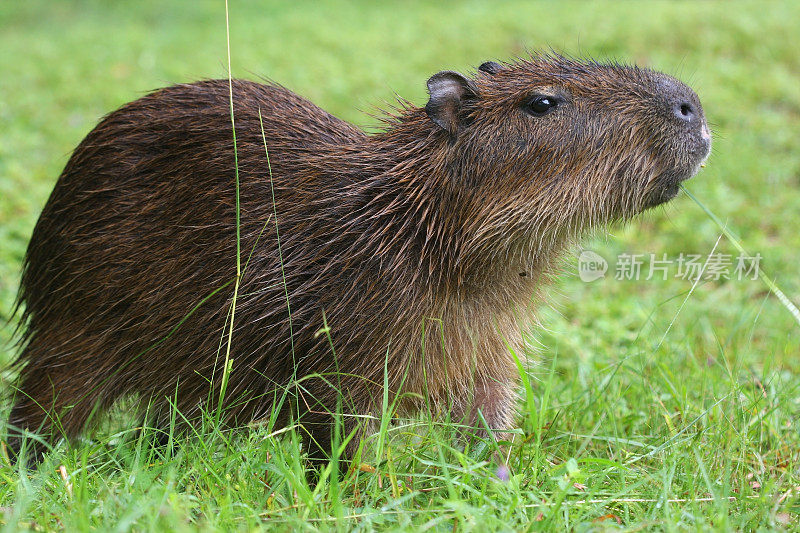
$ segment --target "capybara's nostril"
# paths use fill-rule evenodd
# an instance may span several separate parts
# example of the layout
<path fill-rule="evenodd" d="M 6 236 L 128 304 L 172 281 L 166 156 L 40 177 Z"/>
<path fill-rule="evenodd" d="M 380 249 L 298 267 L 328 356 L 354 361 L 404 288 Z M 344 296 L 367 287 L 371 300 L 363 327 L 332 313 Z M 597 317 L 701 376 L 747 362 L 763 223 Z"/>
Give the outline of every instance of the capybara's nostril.
<path fill-rule="evenodd" d="M 696 113 L 693 105 L 687 101 L 681 101 L 673 106 L 674 113 L 678 119 L 688 122 L 692 122 L 696 118 Z"/>

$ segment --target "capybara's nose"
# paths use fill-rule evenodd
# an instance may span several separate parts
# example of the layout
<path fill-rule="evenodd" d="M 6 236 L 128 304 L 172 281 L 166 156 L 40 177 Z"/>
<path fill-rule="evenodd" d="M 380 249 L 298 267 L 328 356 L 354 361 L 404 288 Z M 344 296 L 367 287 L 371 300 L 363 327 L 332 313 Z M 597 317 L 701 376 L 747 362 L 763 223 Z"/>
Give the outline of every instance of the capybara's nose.
<path fill-rule="evenodd" d="M 698 120 L 698 114 L 694 105 L 688 99 L 680 98 L 673 104 L 672 109 L 674 114 L 679 120 L 684 121 L 690 124 L 696 123 Z"/>
<path fill-rule="evenodd" d="M 676 79 L 663 75 L 659 75 L 657 81 L 657 89 L 660 94 L 660 106 L 674 117 L 681 124 L 685 126 L 689 126 L 692 130 L 701 128 L 704 123 L 704 116 L 702 108 L 696 95 L 693 90 Z"/>

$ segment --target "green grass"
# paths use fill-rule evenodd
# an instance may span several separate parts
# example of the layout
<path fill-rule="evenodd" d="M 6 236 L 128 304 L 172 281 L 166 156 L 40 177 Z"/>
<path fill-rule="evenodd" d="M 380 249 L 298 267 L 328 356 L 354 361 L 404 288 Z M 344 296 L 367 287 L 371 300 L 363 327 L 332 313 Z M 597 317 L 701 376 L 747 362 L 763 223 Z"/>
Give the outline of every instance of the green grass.
<path fill-rule="evenodd" d="M 265 426 L 246 431 L 218 432 L 211 420 L 194 438 L 177 439 L 173 448 L 152 449 L 149 434 L 132 431 L 123 412 L 74 448 L 59 447 L 35 473 L 0 465 L 0 522 L 6 529 L 194 530 L 275 529 L 524 530 L 529 529 L 792 530 L 800 527 L 800 337 L 795 319 L 761 281 L 720 280 L 693 284 L 685 279 L 616 281 L 611 274 L 590 284 L 577 279 L 577 259 L 569 256 L 530 342 L 538 351 L 529 389 L 521 404 L 521 433 L 509 459 L 510 480 L 498 480 L 489 450 L 453 445 L 451 426 L 423 420 L 398 422 L 374 438 L 388 442 L 380 458 L 369 461 L 379 472 L 355 472 L 307 487 L 296 434 Z M 469 69 L 488 59 L 503 58 L 550 46 L 563 52 L 634 61 L 681 77 L 698 91 L 715 133 L 714 151 L 705 170 L 686 187 L 730 228 L 793 302 L 800 302 L 798 209 L 800 205 L 800 56 L 797 52 L 800 6 L 794 2 L 552 3 L 352 3 L 234 2 L 230 6 L 232 69 L 237 77 L 269 76 L 344 118 L 367 128 L 375 124 L 365 112 L 392 100 L 394 92 L 423 105 L 427 76 L 441 69 Z M 2 2 L 0 11 L 0 314 L 10 312 L 24 250 L 37 216 L 71 150 L 105 113 L 159 85 L 228 75 L 224 2 L 98 2 Z M 684 194 L 668 206 L 584 244 L 609 260 L 621 253 L 689 254 L 738 253 L 716 223 Z M 14 351 L 5 345 L 0 364 L 9 361 Z M 9 340 L 11 327 L 4 328 L 0 340 Z"/>

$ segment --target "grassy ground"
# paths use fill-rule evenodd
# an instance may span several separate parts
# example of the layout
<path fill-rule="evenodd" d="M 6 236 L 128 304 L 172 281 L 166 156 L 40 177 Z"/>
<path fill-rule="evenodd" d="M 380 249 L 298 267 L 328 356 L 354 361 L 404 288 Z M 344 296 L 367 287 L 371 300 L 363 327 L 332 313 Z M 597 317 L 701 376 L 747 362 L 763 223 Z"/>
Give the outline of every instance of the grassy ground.
<path fill-rule="evenodd" d="M 510 477 L 501 480 L 485 449 L 454 450 L 447 424 L 428 430 L 426 420 L 395 425 L 374 472 L 356 472 L 309 489 L 302 474 L 297 440 L 291 432 L 275 436 L 268 427 L 223 434 L 207 427 L 202 435 L 156 451 L 118 419 L 73 449 L 58 448 L 35 473 L 0 465 L 0 523 L 7 529 L 220 530 L 256 528 L 522 530 L 526 529 L 791 530 L 800 527 L 800 339 L 797 322 L 761 281 L 732 279 L 692 283 L 679 277 L 674 263 L 668 280 L 617 281 L 613 275 L 617 254 L 679 254 L 739 253 L 705 212 L 684 194 L 665 208 L 585 244 L 612 263 L 605 278 L 586 284 L 577 277 L 577 258 L 567 258 L 565 273 L 553 287 L 553 306 L 541 309 L 542 328 L 530 338 L 540 354 L 521 408 L 523 434 L 509 459 Z M 800 60 L 796 47 L 800 13 L 797 3 L 590 3 L 352 3 L 243 2 L 231 2 L 231 41 L 234 76 L 268 75 L 342 117 L 368 127 L 372 122 L 364 112 L 398 94 L 423 104 L 426 77 L 440 69 L 468 69 L 484 61 L 549 46 L 565 52 L 634 61 L 679 76 L 696 87 L 715 130 L 714 152 L 707 167 L 687 188 L 739 236 L 793 302 L 800 302 L 798 210 L 800 203 Z M 9 314 L 23 252 L 39 211 L 71 150 L 103 114 L 153 88 L 175 82 L 226 75 L 225 15 L 223 2 L 98 2 L 2 2 L 0 11 L 0 313 Z M 13 354 L 5 347 L 0 364 Z"/>

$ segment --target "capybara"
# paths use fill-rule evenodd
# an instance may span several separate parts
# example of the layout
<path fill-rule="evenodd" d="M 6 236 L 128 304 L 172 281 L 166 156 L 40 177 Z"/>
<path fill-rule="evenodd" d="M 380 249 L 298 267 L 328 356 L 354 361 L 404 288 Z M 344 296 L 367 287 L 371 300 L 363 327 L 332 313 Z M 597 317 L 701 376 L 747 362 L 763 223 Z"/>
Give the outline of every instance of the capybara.
<path fill-rule="evenodd" d="M 710 135 L 698 97 L 682 82 L 649 69 L 546 55 L 506 63 L 486 62 L 469 76 L 443 70 L 427 80 L 429 99 L 423 108 L 402 100 L 384 119 L 381 131 L 369 135 L 281 86 L 236 80 L 211 80 L 162 88 L 107 115 L 74 150 L 37 222 L 25 257 L 19 294 L 20 324 L 19 383 L 10 417 L 10 447 L 17 451 L 22 441 L 14 432 L 35 431 L 50 441 L 77 436 L 98 413 L 122 397 L 138 397 L 158 427 L 168 425 L 172 404 L 185 420 L 196 420 L 202 409 L 220 409 L 224 423 L 234 426 L 274 415 L 279 424 L 298 423 L 311 458 L 324 458 L 331 445 L 334 412 L 342 415 L 344 435 L 354 434 L 344 454 L 351 459 L 374 417 L 382 412 L 385 391 L 401 416 L 425 407 L 501 437 L 514 426 L 519 370 L 513 354 L 523 354 L 521 322 L 543 296 L 546 279 L 561 252 L 588 230 L 629 217 L 674 198 L 682 181 L 694 175 L 710 151 Z M 36 458 L 44 447 L 31 445 Z"/>

